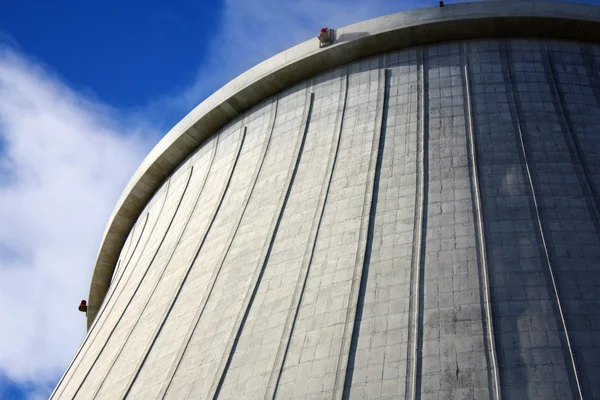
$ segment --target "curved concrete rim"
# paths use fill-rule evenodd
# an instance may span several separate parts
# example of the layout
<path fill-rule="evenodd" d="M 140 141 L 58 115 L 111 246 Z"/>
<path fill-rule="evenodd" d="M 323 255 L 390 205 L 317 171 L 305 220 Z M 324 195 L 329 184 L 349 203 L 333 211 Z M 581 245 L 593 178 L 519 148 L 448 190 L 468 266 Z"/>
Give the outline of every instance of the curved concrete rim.
<path fill-rule="evenodd" d="M 229 121 L 263 100 L 298 82 L 322 72 L 368 56 L 413 46 L 443 41 L 492 37 L 542 37 L 589 41 L 600 41 L 600 7 L 573 3 L 510 0 L 488 2 L 464 3 L 426 8 L 384 16 L 336 29 L 336 43 L 320 49 L 318 39 L 314 38 L 282 52 L 250 69 L 231 81 L 201 103 L 168 132 L 144 160 L 125 188 L 111 216 L 103 237 L 92 278 L 88 302 L 87 324 L 89 329 L 107 293 L 118 257 L 131 228 L 149 200 L 171 172 L 210 136 Z"/>

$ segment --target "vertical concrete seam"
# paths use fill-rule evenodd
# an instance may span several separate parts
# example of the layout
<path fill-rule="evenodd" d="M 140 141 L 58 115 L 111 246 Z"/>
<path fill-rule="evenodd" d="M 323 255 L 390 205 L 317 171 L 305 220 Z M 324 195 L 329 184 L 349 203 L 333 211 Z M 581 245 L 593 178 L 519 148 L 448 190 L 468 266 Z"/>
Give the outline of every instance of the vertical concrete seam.
<path fill-rule="evenodd" d="M 597 105 L 600 106 L 600 75 L 599 68 L 592 50 L 591 45 L 587 44 L 580 44 L 582 53 L 583 63 L 586 70 L 587 76 L 589 81 L 596 100 Z"/>
<path fill-rule="evenodd" d="M 371 149 L 363 199 L 363 203 L 355 261 L 353 270 L 347 310 L 343 329 L 333 390 L 333 399 L 341 399 L 349 396 L 349 391 L 346 387 L 346 382 L 349 357 L 355 331 L 359 329 L 360 321 L 356 319 L 359 304 L 364 301 L 364 293 L 366 286 L 366 277 L 368 266 L 367 252 L 371 250 L 368 242 L 372 239 L 376 207 L 376 202 L 373 201 L 374 194 L 378 187 L 378 181 L 382 163 L 384 138 L 386 128 L 384 119 L 387 114 L 385 108 L 387 104 L 386 95 L 388 95 L 388 71 L 385 67 L 385 55 L 379 57 L 377 101 L 375 126 L 372 133 Z"/>
<path fill-rule="evenodd" d="M 407 363 L 405 383 L 405 398 L 413 400 L 417 398 L 417 379 L 420 361 L 418 349 L 422 332 L 420 320 L 421 300 L 421 281 L 423 274 L 426 225 L 428 177 L 427 173 L 428 161 L 428 76 L 425 49 L 423 46 L 419 49 L 418 82 L 418 109 L 417 120 L 418 126 L 417 130 L 416 185 L 413 224 L 413 237 L 411 259 L 408 334 L 406 359 Z"/>
<path fill-rule="evenodd" d="M 95 321 L 98 317 L 98 315 L 94 315 L 92 319 L 91 317 L 90 319 L 89 314 L 87 320 L 90 321 L 95 322 Z M 150 235 L 152 234 L 157 221 L 160 216 L 160 213 L 157 217 L 157 220 L 153 226 L 152 231 L 151 229 Z M 143 254 L 146 246 L 149 240 L 149 237 L 148 239 L 144 245 L 143 250 L 139 253 Z M 162 210 L 164 205 L 166 201 L 166 196 L 162 204 L 161 207 L 160 211 L 162 214 Z M 98 307 L 100 308 L 105 302 L 107 295 L 105 294 L 103 301 L 103 303 Z M 91 328 L 91 324 L 88 323 L 88 332 Z M 129 264 L 129 261 L 126 265 L 126 268 Z M 135 266 L 137 266 L 137 262 L 136 260 Z M 90 312 L 88 307 L 88 309 L 88 315 Z M 125 270 L 123 270 L 123 273 L 125 273 Z M 128 278 L 126 282 L 127 283 L 128 282 Z M 139 257 L 138 260 L 139 262 Z"/>
<path fill-rule="evenodd" d="M 205 293 L 189 326 L 181 346 L 173 362 L 157 398 L 161 399 L 165 397 L 190 342 L 196 327 L 201 317 L 212 292 L 219 275 L 225 259 L 231 247 L 233 241 L 238 230 L 247 207 L 250 198 L 256 184 L 257 178 L 263 165 L 266 153 L 271 141 L 278 105 L 278 98 L 273 102 L 270 118 L 268 132 L 259 158 L 261 159 L 256 168 L 249 187 L 244 198 L 242 208 L 239 214 L 233 231 L 231 232 L 226 245 L 219 258 L 214 269 L 208 284 Z M 209 232 L 208 228 L 200 242 L 192 259 L 189 264 L 188 270 L 184 278 L 179 285 L 176 296 L 172 303 L 171 308 L 173 307 L 203 247 L 205 241 Z M 209 229 L 214 222 L 214 217 L 210 222 Z M 214 215 L 216 219 L 216 213 Z"/>
<path fill-rule="evenodd" d="M 75 397 L 82 386 L 102 353 L 106 347 L 112 335 L 132 301 L 143 279 L 143 275 L 136 288 L 130 297 L 123 311 L 110 331 L 108 336 L 97 353 L 92 364 L 81 381 L 73 397 Z M 168 187 L 162 204 L 160 213 L 156 220 L 152 230 L 149 235 L 148 239 L 145 243 L 141 254 L 144 254 L 145 247 L 150 241 L 151 236 L 154 231 L 154 229 L 157 225 L 169 195 L 171 180 L 170 178 L 168 182 Z M 131 278 L 133 273 L 129 275 L 119 295 L 113 304 L 119 303 L 120 296 Z M 136 270 L 142 255 L 135 262 L 134 270 Z M 102 324 L 101 330 L 104 330 L 104 324 Z M 97 321 L 98 317 L 94 320 Z"/>
<path fill-rule="evenodd" d="M 111 289 L 114 289 L 115 278 L 117 278 L 117 276 L 120 270 L 121 264 L 123 260 L 122 258 L 118 259 L 117 264 L 113 272 L 107 293 L 108 295 L 108 291 L 111 291 Z"/>
<path fill-rule="evenodd" d="M 484 334 L 484 339 L 489 366 L 488 374 L 494 389 L 490 388 L 490 398 L 497 400 L 501 399 L 501 393 L 499 379 L 499 371 L 496 353 L 492 310 L 487 257 L 487 248 L 485 234 L 483 213 L 478 173 L 477 152 L 475 142 L 473 111 L 470 83 L 469 54 L 466 47 L 467 43 L 461 45 L 462 70 L 464 85 L 467 131 L 467 149 L 472 195 L 474 201 L 476 222 L 475 226 L 476 236 L 480 259 L 478 263 L 480 282 L 480 288 L 483 293 L 483 310 L 485 319 Z"/>
<path fill-rule="evenodd" d="M 132 250 L 132 244 L 134 240 L 132 239 L 136 236 L 135 235 L 140 228 L 139 219 L 134 225 L 130 233 L 131 235 L 131 240 L 130 240 L 124 255 L 123 260 L 127 259 L 130 255 L 130 250 Z"/>
<path fill-rule="evenodd" d="M 531 192 L 537 224 L 539 231 L 548 271 L 551 281 L 553 291 L 561 322 L 565 336 L 577 390 L 580 400 L 583 396 L 571 343 L 560 299 L 554 272 L 544 232 L 539 204 L 538 203 L 531 170 L 529 164 L 527 150 L 525 144 L 521 120 L 522 120 L 520 109 L 516 100 L 514 85 L 515 80 L 511 54 L 507 46 L 504 46 L 509 75 L 508 73 L 509 80 L 508 85 L 509 103 L 514 111 L 522 156 L 525 161 L 525 170 Z"/>
<path fill-rule="evenodd" d="M 346 66 L 340 80 L 340 93 L 338 101 L 338 110 L 330 147 L 331 151 L 318 200 L 312 220 L 310 231 L 298 276 L 288 311 L 278 348 L 271 371 L 264 399 L 275 399 L 279 383 L 301 304 L 309 273 L 327 201 L 339 150 L 347 101 L 349 74 Z"/>
<path fill-rule="evenodd" d="M 136 234 L 139 229 L 139 219 L 134 225 L 129 235 L 130 239 L 126 250 L 124 250 L 124 254 L 117 264 L 112 276 L 110 285 L 106 295 L 105 294 L 105 299 L 109 297 L 116 288 L 116 286 L 120 280 L 123 272 L 124 272 L 124 266 L 133 255 L 137 246 L 139 239 L 143 233 L 148 216 L 146 212 L 144 224 L 140 235 L 136 241 L 136 245 L 132 249 L 132 245 L 134 238 Z"/>
<path fill-rule="evenodd" d="M 110 303 L 110 301 L 115 292 L 119 289 L 120 281 L 119 282 L 109 296 L 104 299 L 103 303 L 104 307 L 100 307 L 98 314 L 89 328 L 84 340 L 62 378 L 50 398 L 53 398 L 58 391 L 59 387 L 61 387 L 61 383 L 77 360 L 78 356 L 85 346 L 88 341 L 93 342 L 90 335 L 94 334 L 94 340 L 102 329 L 106 320 L 102 320 L 100 324 L 101 317 L 105 314 L 107 308 L 111 305 L 111 311 L 117 301 Z M 159 210 L 157 218 L 152 227 L 149 233 L 148 238 L 144 243 L 141 251 L 142 255 L 146 247 L 163 210 L 168 194 L 170 186 L 170 178 L 166 184 L 167 186 L 165 195 Z M 132 254 L 124 269 L 120 279 L 123 277 L 135 253 L 143 235 L 143 231 L 136 244 L 136 248 Z M 131 276 L 131 273 L 120 288 L 121 289 L 117 297 L 118 300 L 129 280 Z M 72 374 L 60 391 L 61 395 L 72 378 Z M 90 347 L 87 347 L 83 353 L 82 360 L 84 359 Z M 148 221 L 150 213 L 147 213 L 147 217 L 144 226 L 145 227 Z M 134 265 L 134 269 L 136 268 L 140 258 L 138 258 Z M 80 365 L 80 363 L 76 367 L 76 369 Z"/>
<path fill-rule="evenodd" d="M 113 275 L 111 279 L 111 283 L 109 284 L 109 288 L 107 292 L 108 294 L 108 291 L 111 291 L 111 288 L 114 289 L 114 280 L 123 260 L 120 257 L 118 260 L 115 268 L 112 275 Z"/>
<path fill-rule="evenodd" d="M 598 233 L 598 228 L 600 221 L 599 217 L 600 213 L 597 206 L 590 183 L 586 165 L 581 156 L 581 152 L 577 140 L 572 131 L 570 117 L 566 108 L 562 94 L 559 89 L 554 64 L 546 42 L 542 54 L 542 62 L 549 84 L 555 108 L 558 113 L 557 117 L 570 154 L 572 163 L 580 182 L 585 199 L 593 216 L 595 225 Z M 555 277 L 554 271 L 551 271 L 551 277 L 564 330 L 571 361 L 579 395 L 583 399 L 583 389 L 579 375 L 574 351 L 571 342 L 567 323 L 560 298 L 560 293 Z"/>
<path fill-rule="evenodd" d="M 212 384 L 206 399 L 217 398 L 222 387 L 225 377 L 238 343 L 248 315 L 259 287 L 270 256 L 289 197 L 298 170 L 305 144 L 314 102 L 314 94 L 308 88 L 304 108 L 303 122 L 295 149 L 295 156 L 290 166 L 294 167 L 287 171 L 286 182 L 287 189 L 281 193 L 278 203 L 278 211 L 272 218 L 268 235 L 265 239 L 259 260 L 255 268 L 255 271 L 241 307 L 240 307 L 236 321 L 227 343 L 226 348 L 222 356 Z M 188 392 L 186 398 L 190 397 Z M 194 386 L 190 385 L 190 389 Z"/>
<path fill-rule="evenodd" d="M 597 195 L 591 182 L 589 169 L 582 156 L 581 147 L 577 138 L 572 129 L 572 125 L 571 116 L 562 93 L 559 88 L 553 58 L 546 43 L 542 56 L 544 67 L 546 71 L 552 92 L 553 99 L 558 112 L 558 119 L 568 146 L 572 161 L 580 179 L 588 206 L 593 216 L 597 234 L 600 234 L 600 212 L 597 202 Z"/>
<path fill-rule="evenodd" d="M 139 224 L 136 222 L 133 226 L 128 235 L 128 239 L 126 241 L 126 246 L 123 247 L 121 253 L 124 256 L 118 260 L 117 265 L 113 271 L 113 275 L 111 279 L 111 283 L 109 285 L 109 291 L 112 285 L 114 288 L 115 279 L 117 276 L 120 269 L 122 263 L 128 256 L 131 249 L 132 244 L 135 234 L 139 227 Z"/>
<path fill-rule="evenodd" d="M 126 257 L 127 261 L 126 263 L 124 258 L 121 264 L 120 273 L 116 281 L 113 290 L 104 298 L 109 302 L 112 295 L 117 288 L 129 265 L 131 260 L 136 252 L 142 236 L 145 230 L 149 217 L 149 211 L 145 216 L 144 222 L 136 243 L 133 248 L 131 253 Z M 100 316 L 98 314 L 97 318 Z"/>
<path fill-rule="evenodd" d="M 128 259 L 126 263 L 121 268 L 121 273 L 118 277 L 113 288 L 105 297 L 102 304 L 108 304 L 114 293 L 117 289 L 123 276 L 124 276 L 141 240 L 141 238 L 145 230 L 149 217 L 150 212 L 147 212 L 145 220 L 142 229 L 131 254 Z M 99 313 L 94 320 L 94 321 L 100 318 L 103 313 L 103 309 L 100 309 Z M 166 195 L 165 200 L 166 202 Z"/>
<path fill-rule="evenodd" d="M 174 298 L 171 299 L 171 304 L 166 317 L 164 318 L 159 330 L 153 340 L 152 346 L 157 338 L 162 328 L 182 289 L 184 284 L 198 257 L 210 232 L 223 201 L 227 190 L 231 181 L 233 170 L 240 154 L 242 141 L 241 140 L 235 152 L 236 156 L 232 163 L 228 172 L 228 177 L 224 186 L 218 196 L 218 200 L 214 207 L 208 220 L 208 223 L 201 235 L 201 238 L 189 263 L 183 280 L 180 282 Z M 196 325 L 200 318 L 201 313 L 197 312 L 194 317 L 183 341 L 167 374 L 157 398 L 163 398 L 168 390 L 183 357 L 187 349 Z M 209 165 L 206 176 L 202 184 L 203 189 L 208 180 L 213 168 L 221 136 L 217 134 L 217 144 Z M 204 295 L 201 299 L 199 310 L 203 310 L 209 295 Z M 246 133 L 246 129 L 244 126 L 243 131 L 244 138 Z M 130 388 L 126 394 L 128 396 Z M 131 382 L 132 387 L 134 382 Z"/>
<path fill-rule="evenodd" d="M 135 234 L 136 228 L 139 228 L 137 224 L 135 224 L 130 234 L 132 235 L 132 239 L 129 243 L 122 258 L 118 260 L 117 265 L 114 270 L 113 275 L 111 279 L 111 283 L 109 285 L 109 290 L 114 287 L 114 285 L 120 276 L 119 272 L 123 272 L 122 271 L 121 267 L 125 264 L 125 260 L 129 257 L 129 252 L 131 249 L 132 245 L 133 237 Z"/>
<path fill-rule="evenodd" d="M 125 337 L 116 354 L 112 360 L 106 373 L 95 390 L 91 398 L 95 399 L 99 393 L 116 362 L 126 345 L 132 333 L 140 320 L 142 315 L 159 283 L 166 268 L 166 265 L 165 265 L 153 287 L 143 304 L 142 308 L 135 318 L 134 322 Z M 146 273 L 148 272 L 158 254 L 159 250 L 162 246 L 171 227 L 177 215 L 186 193 L 193 174 L 193 166 L 191 166 L 187 181 L 170 222 L 160 243 L 147 268 Z M 144 274 L 132 298 L 134 298 L 146 275 Z M 117 323 L 111 332 L 107 340 L 107 344 L 112 336 L 118 323 Z M 119 322 L 124 315 L 128 307 L 127 306 L 119 319 Z M 102 350 L 98 355 L 98 357 L 102 352 Z"/>
<path fill-rule="evenodd" d="M 124 272 L 120 268 L 125 264 L 125 260 L 130 259 L 134 252 L 140 237 L 143 233 L 148 216 L 148 213 L 146 213 L 146 220 L 145 220 L 141 231 L 135 246 L 133 246 L 133 250 L 130 254 L 130 250 L 132 250 L 132 245 L 135 236 L 140 227 L 139 220 L 135 223 L 133 227 L 128 236 L 129 236 L 128 245 L 124 255 L 121 261 L 124 261 L 120 265 L 119 264 L 113 273 L 113 281 L 117 276 L 118 272 Z M 120 276 L 117 277 L 120 279 Z"/>
<path fill-rule="evenodd" d="M 590 44 L 579 44 L 582 48 L 582 57 L 584 66 L 593 93 L 596 101 L 596 106 L 600 108 L 600 72 Z M 594 181 L 590 179 L 588 183 L 590 185 L 590 189 L 593 195 L 594 203 L 598 210 L 598 203 L 600 200 L 600 193 L 598 193 L 598 189 Z M 593 177 L 593 173 L 589 169 L 586 162 L 584 165 L 586 174 Z M 596 220 L 598 222 L 595 226 L 598 234 L 600 234 L 600 220 Z"/>
<path fill-rule="evenodd" d="M 156 328 L 149 340 L 142 357 L 138 362 L 134 370 L 135 372 L 128 381 L 123 398 L 126 398 L 129 394 L 156 341 L 169 316 L 193 265 L 193 260 L 178 283 L 177 289 L 173 294 L 161 319 L 161 323 Z M 181 233 L 178 238 L 174 247 L 165 264 L 164 273 L 172 259 L 179 245 L 196 210 L 205 187 L 215 159 L 217 151 L 216 144 L 207 169 L 202 179 L 199 190 L 190 213 L 185 222 Z M 236 150 L 236 155 L 228 172 L 228 178 L 225 186 L 222 190 L 221 200 L 217 207 L 222 203 L 223 196 L 227 189 L 231 181 L 231 177 L 239 158 L 246 134 L 245 126 L 242 130 L 242 136 Z M 153 293 L 162 277 L 162 272 L 152 292 Z M 211 226 L 213 219 L 209 219 L 210 223 Z M 217 215 L 214 210 L 212 216 Z"/>

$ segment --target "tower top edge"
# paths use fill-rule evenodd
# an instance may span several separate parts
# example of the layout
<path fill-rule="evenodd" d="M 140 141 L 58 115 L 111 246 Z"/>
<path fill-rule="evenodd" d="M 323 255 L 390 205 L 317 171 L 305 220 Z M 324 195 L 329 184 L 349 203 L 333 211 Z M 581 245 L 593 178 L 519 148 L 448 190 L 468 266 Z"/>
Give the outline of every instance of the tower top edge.
<path fill-rule="evenodd" d="M 485 38 L 535 37 L 600 42 L 600 7 L 582 4 L 533 0 L 503 0 L 471 2 L 424 8 L 383 16 L 335 29 L 330 44 L 323 47 L 317 37 L 290 48 L 256 65 L 232 80 L 203 101 L 169 131 L 145 158 L 125 188 L 114 209 L 104 233 L 93 272 L 88 301 L 87 324 L 89 330 L 108 290 L 116 262 L 131 228 L 152 196 L 170 174 L 210 136 L 246 110 L 287 88 L 312 76 L 366 57 L 401 49 L 445 41 Z"/>

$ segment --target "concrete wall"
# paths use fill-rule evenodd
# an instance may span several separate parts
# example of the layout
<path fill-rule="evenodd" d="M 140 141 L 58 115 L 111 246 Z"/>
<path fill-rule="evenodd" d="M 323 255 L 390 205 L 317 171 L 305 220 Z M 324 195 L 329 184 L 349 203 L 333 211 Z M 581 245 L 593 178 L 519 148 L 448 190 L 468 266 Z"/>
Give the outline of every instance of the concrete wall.
<path fill-rule="evenodd" d="M 366 58 L 307 79 L 241 114 L 203 144 L 163 184 L 140 215 L 126 242 L 105 300 L 87 339 L 54 393 L 54 398 L 146 398 L 301 399 L 334 398 L 367 399 L 419 398 L 426 399 L 545 399 L 600 398 L 600 155 L 600 45 L 541 39 L 480 39 L 420 46 Z"/>
<path fill-rule="evenodd" d="M 502 0 L 466 2 L 440 7 L 436 6 L 388 15 L 336 29 L 335 40 L 332 45 L 320 48 L 316 37 L 282 52 L 248 70 L 222 87 L 195 108 L 163 137 L 138 168 L 119 199 L 109 220 L 98 254 L 89 293 L 87 319 L 89 330 L 105 297 L 123 245 L 131 228 L 149 200 L 160 186 L 181 163 L 203 143 L 226 124 L 261 102 L 298 83 L 322 73 L 361 59 L 387 52 L 445 41 L 492 37 L 499 38 L 528 37 L 553 38 L 596 42 L 600 34 L 600 7 L 574 3 L 564 3 L 533 0 Z"/>

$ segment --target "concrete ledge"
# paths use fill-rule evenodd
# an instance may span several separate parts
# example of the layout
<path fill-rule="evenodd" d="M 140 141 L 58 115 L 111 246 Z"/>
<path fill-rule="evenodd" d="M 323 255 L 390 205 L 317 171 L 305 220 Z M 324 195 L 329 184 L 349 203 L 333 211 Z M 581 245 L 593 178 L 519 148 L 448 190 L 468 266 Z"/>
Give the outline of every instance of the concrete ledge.
<path fill-rule="evenodd" d="M 372 55 L 414 46 L 444 41 L 490 37 L 540 37 L 592 41 L 600 41 L 600 7 L 580 4 L 512 0 L 505 1 L 466 3 L 420 9 L 381 17 L 337 29 L 337 42 L 329 47 L 320 48 L 316 37 L 274 56 L 247 71 L 227 84 L 204 101 L 179 122 L 156 146 L 142 163 L 126 187 L 111 216 L 102 241 L 92 279 L 88 303 L 87 324 L 89 328 L 94 320 L 107 292 L 120 251 L 131 228 L 151 197 L 175 168 L 203 142 L 226 123 L 258 103 L 286 88 L 305 79 L 325 71 Z"/>

